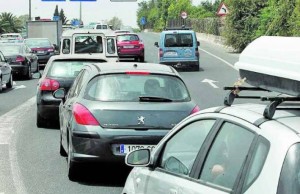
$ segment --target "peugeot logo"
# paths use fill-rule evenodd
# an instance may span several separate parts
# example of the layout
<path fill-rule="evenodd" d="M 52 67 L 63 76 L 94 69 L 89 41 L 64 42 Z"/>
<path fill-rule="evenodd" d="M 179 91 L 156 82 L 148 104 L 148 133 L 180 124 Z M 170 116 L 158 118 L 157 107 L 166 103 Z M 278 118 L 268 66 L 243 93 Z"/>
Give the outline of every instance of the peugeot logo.
<path fill-rule="evenodd" d="M 138 125 L 144 125 L 145 121 L 145 117 L 141 116 L 139 116 L 138 119 Z"/>

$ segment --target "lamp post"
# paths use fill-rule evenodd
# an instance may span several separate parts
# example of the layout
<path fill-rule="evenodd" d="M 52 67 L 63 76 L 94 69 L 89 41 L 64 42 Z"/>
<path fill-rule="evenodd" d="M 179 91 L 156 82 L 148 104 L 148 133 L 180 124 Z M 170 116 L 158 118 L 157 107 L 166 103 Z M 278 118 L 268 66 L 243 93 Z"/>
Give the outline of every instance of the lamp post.
<path fill-rule="evenodd" d="M 31 0 L 29 0 L 29 16 L 28 20 L 31 21 Z"/>
<path fill-rule="evenodd" d="M 80 0 L 80 16 L 79 21 L 80 19 L 80 26 L 82 22 L 82 2 Z"/>

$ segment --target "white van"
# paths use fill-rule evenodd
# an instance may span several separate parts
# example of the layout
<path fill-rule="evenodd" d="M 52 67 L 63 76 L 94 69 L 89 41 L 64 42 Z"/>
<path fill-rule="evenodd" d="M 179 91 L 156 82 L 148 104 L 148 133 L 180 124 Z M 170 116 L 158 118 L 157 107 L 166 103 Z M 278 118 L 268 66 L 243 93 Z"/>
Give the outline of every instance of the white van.
<path fill-rule="evenodd" d="M 110 32 L 105 30 L 85 29 L 77 29 L 73 30 L 67 30 L 63 32 L 60 45 L 60 55 L 81 54 L 96 55 L 105 58 L 109 61 L 113 62 L 118 61 L 118 58 L 116 42 L 116 35 Z"/>

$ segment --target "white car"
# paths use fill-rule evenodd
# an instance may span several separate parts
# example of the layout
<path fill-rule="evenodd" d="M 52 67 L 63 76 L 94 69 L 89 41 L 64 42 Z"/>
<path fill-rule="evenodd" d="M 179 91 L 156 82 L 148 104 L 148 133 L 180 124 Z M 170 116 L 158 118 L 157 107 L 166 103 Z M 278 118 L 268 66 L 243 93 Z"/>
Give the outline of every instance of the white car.
<path fill-rule="evenodd" d="M 19 33 L 4 33 L 6 34 L 1 34 L 0 38 L 0 42 L 22 42 L 23 40 L 23 38 L 21 34 Z"/>
<path fill-rule="evenodd" d="M 300 110 L 276 110 L 273 119 L 266 119 L 263 115 L 266 105 L 248 104 L 237 106 L 228 106 L 207 109 L 191 116 L 180 123 L 160 142 L 150 156 L 150 150 L 144 149 L 131 152 L 126 158 L 126 163 L 131 166 L 135 166 L 128 177 L 122 194 L 209 194 L 224 194 L 228 193 L 241 194 L 300 194 L 300 188 Z"/>

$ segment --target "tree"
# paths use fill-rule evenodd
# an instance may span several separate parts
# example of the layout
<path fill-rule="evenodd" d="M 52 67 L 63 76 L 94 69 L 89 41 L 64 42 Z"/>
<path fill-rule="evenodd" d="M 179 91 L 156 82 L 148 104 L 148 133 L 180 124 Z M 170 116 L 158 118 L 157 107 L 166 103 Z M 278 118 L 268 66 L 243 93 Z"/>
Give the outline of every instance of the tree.
<path fill-rule="evenodd" d="M 7 12 L 4 12 L 0 14 L 0 33 L 5 33 L 20 32 L 22 28 L 22 25 L 20 20 L 18 20 L 18 18 L 11 13 Z"/>
<path fill-rule="evenodd" d="M 54 16 L 59 16 L 59 13 L 58 6 L 57 4 L 53 15 Z"/>
<path fill-rule="evenodd" d="M 61 9 L 59 15 L 61 21 L 62 19 L 62 24 L 64 25 L 68 22 L 67 18 L 64 13 L 64 11 L 65 10 Z"/>
<path fill-rule="evenodd" d="M 122 25 L 122 23 L 121 19 L 117 18 L 119 17 L 114 16 L 111 20 L 108 21 L 108 24 L 111 25 L 112 25 L 113 30 L 120 29 Z"/>

